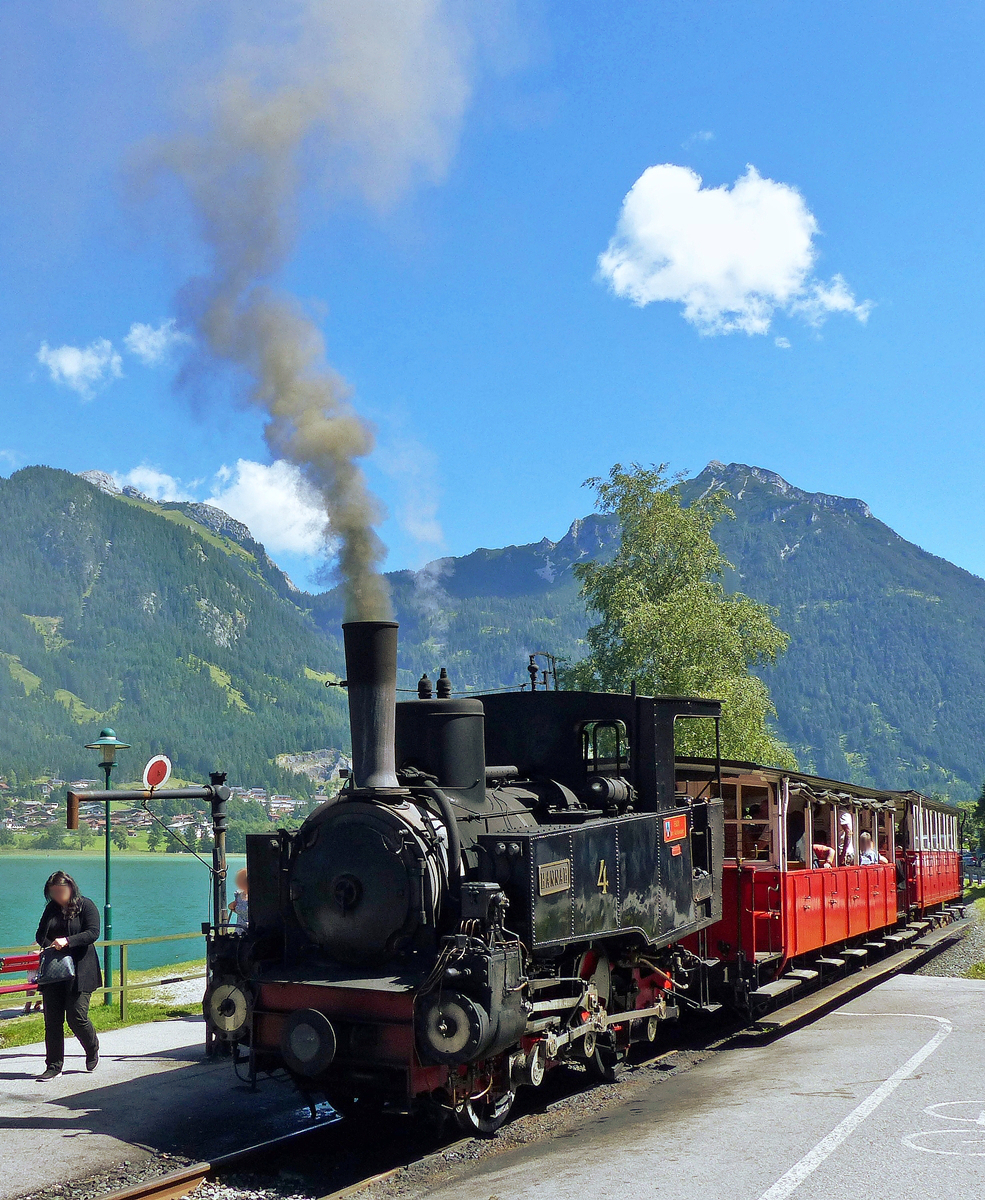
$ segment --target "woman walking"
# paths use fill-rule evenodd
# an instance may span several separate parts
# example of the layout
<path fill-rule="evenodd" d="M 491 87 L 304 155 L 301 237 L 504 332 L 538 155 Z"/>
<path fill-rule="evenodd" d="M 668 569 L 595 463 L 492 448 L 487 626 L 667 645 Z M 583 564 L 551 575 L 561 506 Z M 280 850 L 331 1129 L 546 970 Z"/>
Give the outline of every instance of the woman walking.
<path fill-rule="evenodd" d="M 64 1026 L 65 1020 L 85 1050 L 87 1071 L 93 1071 L 98 1063 L 98 1038 L 88 1015 L 91 993 L 103 985 L 98 957 L 93 945 L 100 935 L 99 915 L 95 903 L 81 895 L 74 879 L 63 871 L 55 871 L 46 882 L 44 892 L 47 902 L 38 927 L 36 941 L 44 949 L 50 948 L 70 958 L 74 969 L 72 977 L 59 982 L 45 983 L 43 967 L 38 985 L 43 998 L 46 1053 L 46 1068 L 38 1081 L 48 1081 L 61 1073 L 64 1060 Z"/>

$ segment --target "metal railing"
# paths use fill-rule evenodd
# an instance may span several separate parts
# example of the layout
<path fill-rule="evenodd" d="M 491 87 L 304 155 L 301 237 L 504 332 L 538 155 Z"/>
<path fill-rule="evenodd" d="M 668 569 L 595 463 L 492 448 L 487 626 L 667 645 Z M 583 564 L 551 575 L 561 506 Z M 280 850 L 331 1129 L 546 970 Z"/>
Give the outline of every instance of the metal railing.
<path fill-rule="evenodd" d="M 206 978 L 205 970 L 182 976 L 170 976 L 158 979 L 134 983 L 128 982 L 128 947 L 203 938 L 205 934 L 197 932 L 131 939 L 100 940 L 93 943 L 96 948 L 119 948 L 119 983 L 101 987 L 94 992 L 104 996 L 118 994 L 120 1018 L 124 1023 L 128 1018 L 130 993 L 139 990 L 159 987 L 171 984 Z M 36 945 L 0 949 L 0 963 L 6 957 L 18 956 L 36 951 Z M 25 978 L 22 987 L 8 986 L 6 994 L 13 995 L 19 992 L 35 993 L 38 989 Z"/>

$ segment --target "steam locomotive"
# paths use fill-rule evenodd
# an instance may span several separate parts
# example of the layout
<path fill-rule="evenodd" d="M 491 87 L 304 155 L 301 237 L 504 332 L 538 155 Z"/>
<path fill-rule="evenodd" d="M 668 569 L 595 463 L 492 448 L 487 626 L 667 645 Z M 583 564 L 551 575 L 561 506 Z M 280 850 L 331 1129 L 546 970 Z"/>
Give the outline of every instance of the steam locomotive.
<path fill-rule="evenodd" d="M 249 924 L 245 932 L 217 923 L 210 931 L 206 1016 L 211 1035 L 247 1054 L 253 1072 L 285 1067 L 307 1098 L 325 1095 L 338 1110 L 451 1111 L 467 1132 L 489 1134 L 505 1121 L 519 1085 L 538 1086 L 553 1065 L 575 1060 L 601 1079 L 611 1078 L 633 1040 L 655 1040 L 661 1022 L 676 1018 L 682 1006 L 713 1010 L 710 982 L 716 961 L 707 956 L 704 931 L 722 919 L 723 816 L 718 766 L 703 787 L 676 790 L 673 726 L 680 719 L 713 721 L 716 740 L 721 707 L 715 700 L 532 690 L 477 698 L 454 698 L 443 670 L 435 693 L 425 675 L 415 700 L 396 703 L 397 624 L 390 622 L 351 622 L 343 625 L 353 768 L 341 792 L 312 813 L 298 831 L 248 836 Z"/>

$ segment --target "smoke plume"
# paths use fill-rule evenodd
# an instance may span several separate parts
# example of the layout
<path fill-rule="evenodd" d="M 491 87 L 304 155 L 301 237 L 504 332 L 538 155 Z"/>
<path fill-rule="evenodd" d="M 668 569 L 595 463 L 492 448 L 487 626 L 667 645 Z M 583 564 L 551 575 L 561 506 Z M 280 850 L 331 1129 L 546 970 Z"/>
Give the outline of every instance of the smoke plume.
<path fill-rule="evenodd" d="M 267 414 L 265 438 L 272 454 L 296 464 L 324 498 L 326 546 L 337 552 L 350 618 L 381 619 L 389 615 L 389 600 L 378 568 L 385 550 L 374 529 L 382 514 L 359 464 L 374 446 L 372 432 L 351 406 L 347 385 L 327 364 L 322 333 L 297 300 L 277 289 L 277 277 L 294 248 L 299 194 L 304 184 L 331 194 L 356 189 L 372 206 L 386 207 L 417 181 L 437 181 L 445 170 L 468 98 L 466 40 L 440 0 L 238 0 L 229 7 L 210 0 L 211 17 L 220 8 L 231 24 L 233 48 L 194 97 L 185 132 L 154 147 L 155 167 L 173 173 L 190 200 L 197 231 L 208 251 L 209 273 L 186 284 L 179 297 L 180 316 L 198 335 L 201 354 L 245 372 L 249 399 Z"/>

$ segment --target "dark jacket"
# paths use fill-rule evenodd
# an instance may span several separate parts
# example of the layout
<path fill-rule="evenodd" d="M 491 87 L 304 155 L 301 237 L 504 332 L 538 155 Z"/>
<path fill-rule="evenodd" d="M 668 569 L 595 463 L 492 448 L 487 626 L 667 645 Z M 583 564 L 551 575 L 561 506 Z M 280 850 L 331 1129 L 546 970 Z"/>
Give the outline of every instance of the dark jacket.
<path fill-rule="evenodd" d="M 78 916 L 71 917 L 66 921 L 59 905 L 51 901 L 46 905 L 39 924 L 35 940 L 43 949 L 60 936 L 67 936 L 68 945 L 76 966 L 76 975 L 71 990 L 75 992 L 91 992 L 102 986 L 102 977 L 98 955 L 93 944 L 100 936 L 100 921 L 97 907 L 90 899 L 81 896 L 81 910 Z"/>

